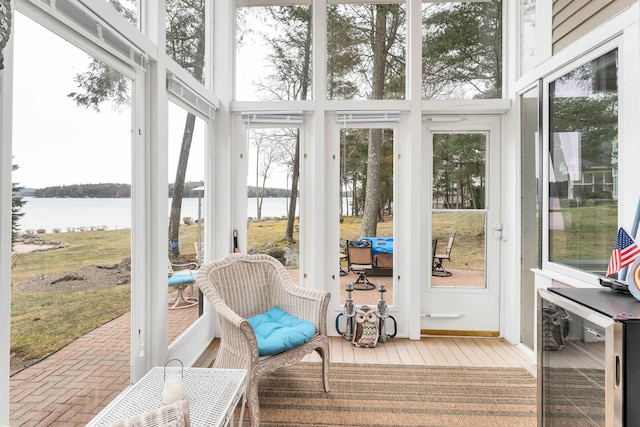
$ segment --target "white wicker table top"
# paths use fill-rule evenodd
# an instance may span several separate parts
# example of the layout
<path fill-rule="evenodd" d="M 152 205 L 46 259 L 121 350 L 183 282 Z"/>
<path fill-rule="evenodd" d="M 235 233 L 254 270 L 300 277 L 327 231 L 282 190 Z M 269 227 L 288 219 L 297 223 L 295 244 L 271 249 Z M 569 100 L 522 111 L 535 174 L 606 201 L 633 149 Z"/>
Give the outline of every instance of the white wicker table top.
<path fill-rule="evenodd" d="M 222 426 L 226 424 L 244 393 L 245 387 L 246 370 L 237 369 L 184 368 L 184 398 L 188 401 L 191 422 L 191 426 Z M 104 426 L 164 406 L 162 399 L 165 367 L 155 367 L 150 371 L 138 382 L 128 388 L 122 393 L 93 419 L 87 426 Z M 181 368 L 177 367 L 166 367 L 166 375 L 180 374 Z"/>

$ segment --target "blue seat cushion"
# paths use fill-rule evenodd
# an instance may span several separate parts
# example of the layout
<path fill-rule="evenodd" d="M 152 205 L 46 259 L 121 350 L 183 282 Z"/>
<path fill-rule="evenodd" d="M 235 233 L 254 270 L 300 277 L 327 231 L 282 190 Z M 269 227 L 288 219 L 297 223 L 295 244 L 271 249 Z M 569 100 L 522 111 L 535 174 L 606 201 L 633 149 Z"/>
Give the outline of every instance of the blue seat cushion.
<path fill-rule="evenodd" d="M 279 307 L 276 306 L 268 311 L 251 317 L 247 319 L 251 325 L 255 333 L 260 356 L 274 355 L 303 344 L 309 341 L 314 336 L 316 329 L 313 323 L 296 317 L 288 313 Z"/>
<path fill-rule="evenodd" d="M 168 285 L 171 286 L 194 283 L 196 279 L 194 274 L 190 271 L 180 271 L 175 273 L 169 278 Z"/>

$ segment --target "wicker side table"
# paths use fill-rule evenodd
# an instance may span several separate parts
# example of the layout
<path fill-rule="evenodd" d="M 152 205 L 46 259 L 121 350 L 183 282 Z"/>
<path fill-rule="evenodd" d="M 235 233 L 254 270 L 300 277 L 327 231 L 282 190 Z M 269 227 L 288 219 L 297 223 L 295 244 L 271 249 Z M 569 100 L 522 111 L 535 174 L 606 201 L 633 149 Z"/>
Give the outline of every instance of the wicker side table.
<path fill-rule="evenodd" d="M 185 368 L 183 379 L 185 389 L 184 398 L 188 401 L 191 421 L 191 426 L 222 426 L 233 425 L 234 411 L 242 398 L 241 420 L 244 411 L 246 370 L 238 369 Z M 98 414 L 88 425 L 92 427 L 105 426 L 117 421 L 164 406 L 162 396 L 165 368 L 156 366 L 139 381 L 128 388 Z M 180 374 L 182 368 L 173 368 L 167 367 L 166 372 L 167 376 L 173 374 Z"/>

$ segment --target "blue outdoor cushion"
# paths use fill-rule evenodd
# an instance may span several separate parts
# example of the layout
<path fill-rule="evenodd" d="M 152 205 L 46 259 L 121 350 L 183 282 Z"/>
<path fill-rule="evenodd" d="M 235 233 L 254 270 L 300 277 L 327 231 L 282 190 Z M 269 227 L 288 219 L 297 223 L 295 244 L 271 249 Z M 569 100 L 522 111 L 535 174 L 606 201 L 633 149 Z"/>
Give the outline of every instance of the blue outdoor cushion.
<path fill-rule="evenodd" d="M 168 285 L 170 286 L 174 286 L 182 284 L 189 284 L 195 282 L 195 278 L 194 274 L 190 271 L 180 271 L 175 273 L 169 278 Z"/>
<path fill-rule="evenodd" d="M 315 326 L 311 322 L 300 319 L 275 306 L 267 312 L 253 316 L 247 319 L 254 330 L 257 339 L 257 343 L 260 356 L 273 355 L 301 345 L 307 342 L 312 338 L 316 331 Z"/>

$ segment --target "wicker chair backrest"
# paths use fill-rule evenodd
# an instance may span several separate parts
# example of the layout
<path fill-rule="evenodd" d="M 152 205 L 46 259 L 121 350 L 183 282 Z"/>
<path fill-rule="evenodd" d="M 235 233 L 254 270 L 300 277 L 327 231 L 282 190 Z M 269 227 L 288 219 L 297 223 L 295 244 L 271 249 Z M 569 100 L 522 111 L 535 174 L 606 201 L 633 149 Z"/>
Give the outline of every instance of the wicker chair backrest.
<path fill-rule="evenodd" d="M 256 255 L 234 254 L 207 265 L 206 274 L 214 297 L 220 299 L 233 311 L 243 318 L 247 318 L 267 311 L 279 303 L 283 293 L 282 284 L 285 279 L 291 281 L 290 276 L 279 261 L 268 255 Z M 208 289 L 202 289 L 204 295 Z"/>

